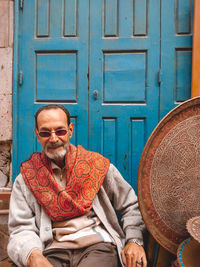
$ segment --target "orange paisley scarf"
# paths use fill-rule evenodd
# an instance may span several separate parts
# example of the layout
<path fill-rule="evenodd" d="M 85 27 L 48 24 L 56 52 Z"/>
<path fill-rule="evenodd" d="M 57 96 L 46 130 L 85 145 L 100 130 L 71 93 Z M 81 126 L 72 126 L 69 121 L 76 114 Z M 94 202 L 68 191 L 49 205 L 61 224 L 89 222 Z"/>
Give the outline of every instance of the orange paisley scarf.
<path fill-rule="evenodd" d="M 30 159 L 21 164 L 20 170 L 26 184 L 38 202 L 44 209 L 48 216 L 55 222 L 62 221 L 85 214 L 92 208 L 92 203 L 102 184 L 107 173 L 110 163 L 108 159 L 97 153 L 85 150 L 82 146 L 78 145 L 77 148 L 71 144 L 65 158 L 65 163 L 67 184 L 65 189 L 63 190 L 55 181 L 51 167 L 51 162 L 44 153 L 33 153 Z"/>

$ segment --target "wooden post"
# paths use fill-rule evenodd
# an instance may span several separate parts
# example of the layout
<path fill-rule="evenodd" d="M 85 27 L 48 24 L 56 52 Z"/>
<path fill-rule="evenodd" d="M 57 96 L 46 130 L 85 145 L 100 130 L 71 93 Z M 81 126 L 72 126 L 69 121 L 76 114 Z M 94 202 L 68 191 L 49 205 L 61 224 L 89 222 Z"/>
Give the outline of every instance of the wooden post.
<path fill-rule="evenodd" d="M 192 62 L 192 84 L 191 97 L 200 96 L 200 1 L 198 0 L 194 0 L 194 16 L 193 35 L 193 43 Z"/>

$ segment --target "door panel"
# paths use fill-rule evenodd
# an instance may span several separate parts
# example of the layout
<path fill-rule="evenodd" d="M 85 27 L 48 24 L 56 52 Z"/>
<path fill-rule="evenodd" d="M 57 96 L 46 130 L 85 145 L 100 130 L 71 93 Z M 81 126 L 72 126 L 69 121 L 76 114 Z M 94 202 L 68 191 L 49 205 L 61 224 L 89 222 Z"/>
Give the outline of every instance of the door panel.
<path fill-rule="evenodd" d="M 162 18 L 161 27 L 161 69 L 160 102 L 160 119 L 164 116 L 172 109 L 182 102 L 190 98 L 191 94 L 191 81 L 192 59 L 192 32 L 193 10 L 193 0 L 166 0 L 162 1 L 161 12 L 161 20 Z"/>
<path fill-rule="evenodd" d="M 75 126 L 72 142 L 76 144 L 80 143 L 87 148 L 88 138 L 88 82 L 87 78 L 88 68 L 88 31 L 89 1 L 55 0 L 36 0 L 34 1 L 24 1 L 23 9 L 20 13 L 19 30 L 19 71 L 23 72 L 23 83 L 18 87 L 17 94 L 18 103 L 17 116 L 17 137 L 14 143 L 16 153 L 13 156 L 14 167 L 13 172 L 14 178 L 19 172 L 19 166 L 21 162 L 28 158 L 33 151 L 41 150 L 41 146 L 37 143 L 34 132 L 34 115 L 37 109 L 45 104 L 52 103 L 60 103 L 68 108 L 72 116 L 72 120 Z"/>
<path fill-rule="evenodd" d="M 90 75 L 89 116 L 89 148 L 102 153 L 110 159 L 118 167 L 124 178 L 136 188 L 137 167 L 143 147 L 149 135 L 158 122 L 159 88 L 157 81 L 157 75 L 159 68 L 160 44 L 160 8 L 159 1 L 155 0 L 145 1 L 133 1 L 129 0 L 123 1 L 112 1 L 114 13 L 111 12 L 112 7 L 110 1 L 92 0 L 90 6 L 90 60 L 89 65 Z M 93 94 L 97 91 L 97 97 Z"/>

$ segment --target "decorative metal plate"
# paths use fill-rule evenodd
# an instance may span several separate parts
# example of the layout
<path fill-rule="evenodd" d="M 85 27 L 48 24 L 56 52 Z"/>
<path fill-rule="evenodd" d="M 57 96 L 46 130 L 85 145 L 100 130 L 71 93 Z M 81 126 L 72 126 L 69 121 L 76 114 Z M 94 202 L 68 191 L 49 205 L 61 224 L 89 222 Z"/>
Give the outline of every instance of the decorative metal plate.
<path fill-rule="evenodd" d="M 143 151 L 140 161 L 138 173 L 138 199 L 141 212 L 146 225 L 149 231 L 159 244 L 175 255 L 179 244 L 189 236 L 186 227 L 186 223 L 189 218 L 200 215 L 200 97 L 196 97 L 185 102 L 174 109 L 163 118 L 153 132 L 148 141 Z"/>

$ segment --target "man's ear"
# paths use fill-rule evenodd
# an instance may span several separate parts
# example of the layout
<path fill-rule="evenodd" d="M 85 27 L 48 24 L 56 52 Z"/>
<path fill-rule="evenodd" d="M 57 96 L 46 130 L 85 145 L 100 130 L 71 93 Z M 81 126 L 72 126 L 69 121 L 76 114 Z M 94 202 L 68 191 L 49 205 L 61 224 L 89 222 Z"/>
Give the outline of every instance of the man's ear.
<path fill-rule="evenodd" d="M 73 123 L 71 122 L 68 127 L 69 129 L 69 138 L 71 138 L 73 134 Z"/>
<path fill-rule="evenodd" d="M 39 142 L 40 142 L 40 138 L 37 128 L 36 127 L 34 128 L 36 136 Z"/>

